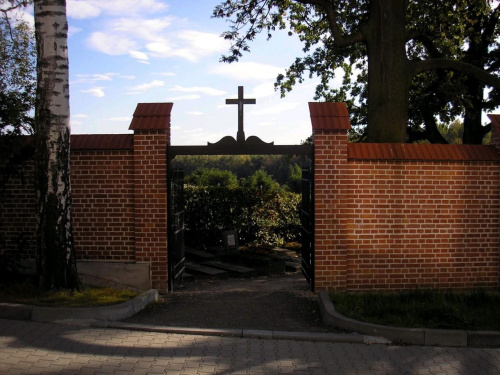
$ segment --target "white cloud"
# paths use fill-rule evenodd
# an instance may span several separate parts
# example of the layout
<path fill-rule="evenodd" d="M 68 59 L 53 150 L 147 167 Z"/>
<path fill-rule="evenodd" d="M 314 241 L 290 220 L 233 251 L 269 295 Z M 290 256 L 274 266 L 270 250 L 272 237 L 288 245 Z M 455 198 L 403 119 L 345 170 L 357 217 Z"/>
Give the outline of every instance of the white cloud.
<path fill-rule="evenodd" d="M 87 40 L 87 45 L 92 48 L 96 50 L 105 54 L 112 55 L 122 55 L 127 54 L 131 50 L 135 50 L 138 48 L 138 44 L 133 40 L 126 36 L 119 35 L 115 34 L 115 35 L 101 31 L 92 33 L 90 37 Z"/>
<path fill-rule="evenodd" d="M 71 118 L 86 118 L 90 117 L 86 114 L 74 114 L 76 115 L 71 115 Z"/>
<path fill-rule="evenodd" d="M 169 89 L 169 91 L 189 92 L 194 93 L 199 92 L 207 95 L 214 96 L 224 95 L 227 92 L 208 87 L 184 87 L 176 85 L 175 87 Z"/>
<path fill-rule="evenodd" d="M 266 108 L 258 110 L 249 110 L 249 114 L 254 115 L 275 115 L 288 111 L 295 109 L 300 103 L 286 102 L 281 102 L 276 105 Z"/>
<path fill-rule="evenodd" d="M 70 37 L 81 32 L 82 30 L 82 29 L 77 27 L 71 26 L 69 26 L 68 33 L 68 37 Z"/>
<path fill-rule="evenodd" d="M 129 55 L 133 58 L 139 60 L 143 60 L 145 61 L 149 60 L 148 55 L 145 53 L 138 51 L 129 51 Z"/>
<path fill-rule="evenodd" d="M 165 11 L 169 6 L 160 0 L 68 0 L 67 5 L 67 9 L 68 17 L 78 19 L 94 18 L 99 16 L 103 13 L 114 16 L 133 15 L 140 13 L 155 13 Z"/>
<path fill-rule="evenodd" d="M 86 90 L 81 90 L 82 93 L 87 93 L 95 97 L 101 97 L 105 96 L 104 90 L 103 92 L 104 87 L 96 87 Z"/>
<path fill-rule="evenodd" d="M 203 112 L 197 111 L 189 111 L 187 112 L 186 113 L 186 114 L 191 115 L 198 116 L 202 116 L 203 114 Z"/>
<path fill-rule="evenodd" d="M 255 86 L 249 95 L 249 97 L 255 98 L 259 98 L 272 96 L 276 93 L 274 89 L 274 84 L 272 83 L 265 83 Z"/>
<path fill-rule="evenodd" d="M 175 48 L 171 51 L 172 55 L 178 56 L 194 62 L 205 56 L 225 51 L 229 48 L 230 44 L 222 38 L 221 38 L 219 34 L 211 33 L 207 33 L 191 30 L 185 30 L 177 34 L 180 45 L 187 46 L 182 48 Z"/>
<path fill-rule="evenodd" d="M 177 101 L 190 100 L 199 99 L 200 97 L 200 95 L 192 94 L 193 95 L 189 95 L 174 97 L 168 98 L 167 100 L 172 102 Z"/>
<path fill-rule="evenodd" d="M 146 52 L 148 57 L 164 58 L 179 57 L 195 62 L 206 56 L 225 51 L 229 48 L 229 43 L 215 33 L 209 33 L 192 30 L 178 30 L 173 31 L 169 29 L 174 21 L 179 21 L 175 18 L 170 16 L 163 16 L 155 18 L 147 18 L 139 16 L 131 17 L 112 18 L 106 22 L 87 39 L 87 44 L 90 48 L 109 55 L 123 55 L 128 54 L 132 51 L 143 51 L 141 56 L 145 57 Z"/>
<path fill-rule="evenodd" d="M 139 85 L 135 86 L 130 89 L 133 92 L 143 92 L 151 89 L 156 87 L 160 87 L 164 86 L 164 81 L 154 80 L 152 82 Z"/>
<path fill-rule="evenodd" d="M 67 4 L 67 14 L 69 18 L 79 19 L 94 18 L 100 15 L 101 11 L 97 5 L 93 5 L 91 1 L 77 0 L 69 0 Z"/>
<path fill-rule="evenodd" d="M 135 80 L 136 77 L 132 75 L 122 75 L 118 78 L 129 80 Z"/>
<path fill-rule="evenodd" d="M 271 65 L 252 62 L 239 62 L 231 64 L 219 64 L 213 67 L 208 72 L 212 74 L 222 75 L 233 79 L 250 80 L 258 80 L 262 81 L 269 80 L 274 80 L 278 74 L 283 73 L 283 68 Z"/>
<path fill-rule="evenodd" d="M 117 75 L 118 77 L 119 73 L 106 73 L 102 74 L 98 73 L 96 74 L 77 74 L 76 77 L 76 81 L 71 82 L 72 84 L 83 83 L 88 83 L 100 81 L 112 81 L 112 77 Z"/>

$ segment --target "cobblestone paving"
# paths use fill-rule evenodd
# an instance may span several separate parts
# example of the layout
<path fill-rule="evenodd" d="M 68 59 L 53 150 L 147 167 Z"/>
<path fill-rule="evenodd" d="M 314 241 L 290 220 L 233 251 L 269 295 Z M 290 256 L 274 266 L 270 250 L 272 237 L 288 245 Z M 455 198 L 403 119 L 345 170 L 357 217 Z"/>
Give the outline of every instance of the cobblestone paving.
<path fill-rule="evenodd" d="M 338 343 L 305 342 L 284 340 L 265 340 L 183 335 L 125 330 L 105 329 L 5 320 L 0 320 L 0 374 L 194 374 L 395 374 L 430 374 L 437 375 L 454 374 L 481 375 L 500 374 L 500 349 L 452 348 L 441 348 L 410 346 L 365 345 Z"/>

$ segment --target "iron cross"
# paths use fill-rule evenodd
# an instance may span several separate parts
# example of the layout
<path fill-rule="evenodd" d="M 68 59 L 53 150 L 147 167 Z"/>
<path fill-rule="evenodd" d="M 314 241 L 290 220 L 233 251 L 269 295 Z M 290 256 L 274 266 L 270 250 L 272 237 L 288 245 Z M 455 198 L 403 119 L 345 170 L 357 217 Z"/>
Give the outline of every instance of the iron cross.
<path fill-rule="evenodd" d="M 244 99 L 243 86 L 238 86 L 238 99 L 226 99 L 226 104 L 238 104 L 238 123 L 237 142 L 245 142 L 245 137 L 243 125 L 243 106 L 246 104 L 256 104 L 256 99 Z"/>

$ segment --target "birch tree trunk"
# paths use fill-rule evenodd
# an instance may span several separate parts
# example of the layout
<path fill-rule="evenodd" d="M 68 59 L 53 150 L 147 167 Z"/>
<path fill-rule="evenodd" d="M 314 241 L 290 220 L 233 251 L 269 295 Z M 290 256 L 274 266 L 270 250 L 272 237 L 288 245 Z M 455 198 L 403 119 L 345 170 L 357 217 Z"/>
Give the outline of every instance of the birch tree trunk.
<path fill-rule="evenodd" d="M 70 142 L 69 75 L 67 37 L 68 27 L 66 15 L 66 0 L 34 0 L 35 31 L 37 54 L 37 90 L 35 110 L 36 163 L 35 176 L 38 197 L 37 269 L 39 277 L 39 287 L 43 290 L 64 288 L 79 289 L 80 287 L 75 261 L 71 214 L 70 163 Z"/>

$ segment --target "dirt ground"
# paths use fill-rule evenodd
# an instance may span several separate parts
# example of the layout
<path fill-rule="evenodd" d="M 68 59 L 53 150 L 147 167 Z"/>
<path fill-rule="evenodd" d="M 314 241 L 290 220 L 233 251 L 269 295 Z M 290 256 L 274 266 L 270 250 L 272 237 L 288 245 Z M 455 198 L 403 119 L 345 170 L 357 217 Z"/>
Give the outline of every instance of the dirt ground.
<path fill-rule="evenodd" d="M 247 329 L 288 331 L 305 332 L 339 332 L 333 328 L 324 325 L 321 319 L 316 295 L 310 291 L 306 280 L 299 274 L 270 277 L 261 277 L 242 279 L 198 280 L 177 285 L 175 291 L 163 297 L 161 301 L 148 307 L 143 311 L 123 321 L 145 324 L 181 327 Z"/>

